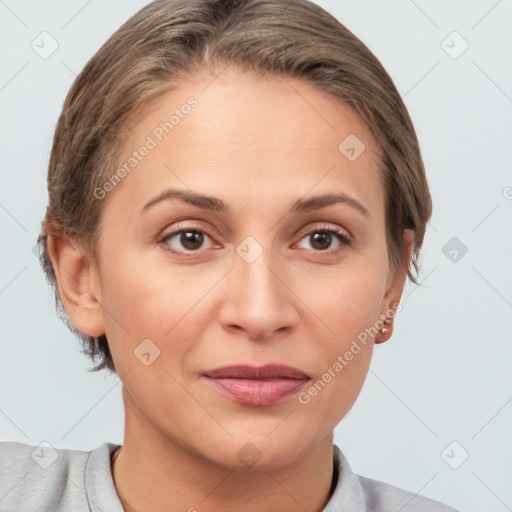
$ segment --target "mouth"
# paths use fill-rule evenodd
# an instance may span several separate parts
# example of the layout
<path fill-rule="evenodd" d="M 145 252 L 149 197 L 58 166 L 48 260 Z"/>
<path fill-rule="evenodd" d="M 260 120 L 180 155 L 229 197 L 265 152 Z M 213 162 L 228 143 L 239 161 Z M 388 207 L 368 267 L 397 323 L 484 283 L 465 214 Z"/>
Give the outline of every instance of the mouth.
<path fill-rule="evenodd" d="M 298 369 L 282 365 L 271 364 L 260 367 L 253 367 L 245 365 L 230 366 L 207 371 L 203 375 L 216 391 L 239 403 L 255 406 L 266 406 L 278 404 L 299 391 L 311 379 L 308 375 Z"/>

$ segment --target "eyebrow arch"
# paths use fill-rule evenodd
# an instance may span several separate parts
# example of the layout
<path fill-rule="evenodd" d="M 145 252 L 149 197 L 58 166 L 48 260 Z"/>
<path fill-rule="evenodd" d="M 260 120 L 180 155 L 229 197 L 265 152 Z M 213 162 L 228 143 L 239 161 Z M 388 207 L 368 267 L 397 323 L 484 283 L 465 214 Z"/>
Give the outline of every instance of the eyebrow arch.
<path fill-rule="evenodd" d="M 206 196 L 201 194 L 173 189 L 170 189 L 163 192 L 151 200 L 142 208 L 141 213 L 145 212 L 158 203 L 167 200 L 174 198 L 178 198 L 183 201 L 203 209 L 221 213 L 230 214 L 230 209 L 224 202 L 217 198 Z M 337 194 L 329 194 L 317 196 L 306 200 L 302 199 L 297 200 L 292 206 L 289 212 L 307 212 L 329 206 L 335 204 L 346 204 L 357 210 L 366 217 L 370 219 L 370 214 L 365 206 L 355 199 L 343 193 Z"/>
<path fill-rule="evenodd" d="M 371 218 L 369 212 L 365 206 L 355 199 L 343 193 L 337 194 L 329 194 L 317 196 L 307 200 L 300 199 L 295 202 L 290 212 L 306 212 L 336 204 L 346 204 L 357 210 L 367 218 Z"/>

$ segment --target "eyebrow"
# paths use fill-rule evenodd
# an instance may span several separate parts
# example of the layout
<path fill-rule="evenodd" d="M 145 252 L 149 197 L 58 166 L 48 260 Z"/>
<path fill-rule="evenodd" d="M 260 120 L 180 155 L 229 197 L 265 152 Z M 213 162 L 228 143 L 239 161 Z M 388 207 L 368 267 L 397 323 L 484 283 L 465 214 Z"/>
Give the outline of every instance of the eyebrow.
<path fill-rule="evenodd" d="M 206 196 L 201 194 L 173 189 L 170 189 L 163 192 L 151 200 L 142 208 L 141 213 L 145 212 L 158 203 L 175 198 L 181 199 L 183 201 L 203 209 L 226 214 L 230 214 L 230 208 L 221 200 L 217 198 Z M 298 199 L 291 207 L 290 212 L 307 212 L 329 206 L 335 204 L 345 204 L 360 212 L 367 218 L 371 218 L 369 212 L 365 206 L 355 199 L 343 193 L 337 194 L 327 194 L 314 197 L 306 200 L 302 199 Z"/>

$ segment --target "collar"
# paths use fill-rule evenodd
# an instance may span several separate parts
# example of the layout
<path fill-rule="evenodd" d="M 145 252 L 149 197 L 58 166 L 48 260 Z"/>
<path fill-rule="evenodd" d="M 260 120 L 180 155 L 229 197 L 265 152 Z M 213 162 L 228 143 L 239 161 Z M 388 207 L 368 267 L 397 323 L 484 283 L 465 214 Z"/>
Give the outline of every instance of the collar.
<path fill-rule="evenodd" d="M 347 460 L 337 445 L 333 444 L 333 460 L 334 470 L 337 471 L 337 482 L 333 493 L 329 501 L 322 512 L 366 512 L 364 493 L 359 477 L 353 472 L 349 465 Z"/>

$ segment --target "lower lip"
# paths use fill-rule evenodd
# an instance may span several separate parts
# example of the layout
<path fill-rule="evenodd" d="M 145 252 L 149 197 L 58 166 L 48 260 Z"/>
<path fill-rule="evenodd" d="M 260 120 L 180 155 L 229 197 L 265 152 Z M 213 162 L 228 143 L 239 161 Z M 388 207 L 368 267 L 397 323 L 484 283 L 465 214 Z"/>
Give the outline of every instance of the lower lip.
<path fill-rule="evenodd" d="M 265 380 L 251 379 L 223 378 L 214 378 L 206 377 L 212 383 L 216 390 L 240 403 L 256 406 L 265 406 L 277 404 L 283 401 L 300 390 L 309 379 L 305 378 L 300 380 L 286 378 Z"/>

